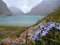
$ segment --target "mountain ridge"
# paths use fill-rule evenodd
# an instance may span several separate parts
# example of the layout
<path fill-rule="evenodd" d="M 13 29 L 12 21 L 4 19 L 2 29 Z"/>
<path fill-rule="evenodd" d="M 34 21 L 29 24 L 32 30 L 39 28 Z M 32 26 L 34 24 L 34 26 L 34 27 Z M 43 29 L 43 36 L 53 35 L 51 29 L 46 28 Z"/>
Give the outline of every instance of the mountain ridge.
<path fill-rule="evenodd" d="M 6 4 L 6 3 L 1 0 L 0 1 L 0 16 L 12 15 L 12 14 L 9 10 Z"/>
<path fill-rule="evenodd" d="M 54 9 L 56 9 L 60 4 L 60 2 L 58 5 L 59 0 L 53 0 L 53 3 L 52 0 L 49 1 L 44 1 L 33 8 L 32 8 L 30 12 L 29 12 L 26 14 L 33 15 L 45 15 L 50 13 L 54 11 Z"/>
<path fill-rule="evenodd" d="M 24 15 L 24 13 L 18 8 L 14 6 L 10 6 L 12 7 L 9 7 L 9 9 L 12 13 L 14 15 Z"/>

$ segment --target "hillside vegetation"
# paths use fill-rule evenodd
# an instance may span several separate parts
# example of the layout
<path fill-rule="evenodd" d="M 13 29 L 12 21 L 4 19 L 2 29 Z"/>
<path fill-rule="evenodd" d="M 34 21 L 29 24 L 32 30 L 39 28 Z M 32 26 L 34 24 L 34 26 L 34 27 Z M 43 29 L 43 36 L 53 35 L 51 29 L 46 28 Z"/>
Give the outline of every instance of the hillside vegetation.
<path fill-rule="evenodd" d="M 49 32 L 45 37 L 41 37 L 40 35 L 41 43 L 40 41 L 41 45 L 60 45 L 60 30 L 55 29 L 57 28 L 52 28 Z M 52 18 L 53 22 L 59 22 L 60 24 L 60 8 L 57 9 L 53 12 L 47 15 L 47 16 L 40 20 L 34 25 L 32 26 L 35 26 L 39 24 L 40 23 L 42 23 L 47 20 L 51 20 Z"/>
<path fill-rule="evenodd" d="M 26 27 L 14 26 L 0 26 L 0 30 L 12 30 L 10 31 L 17 30 L 24 30 Z"/>
<path fill-rule="evenodd" d="M 56 21 L 60 22 L 60 8 L 56 9 L 55 10 L 55 11 L 49 14 L 45 17 L 37 22 L 35 25 L 36 25 L 48 19 L 52 18 L 54 22 L 58 22 Z"/>
<path fill-rule="evenodd" d="M 0 40 L 2 38 L 3 39 L 4 38 L 16 36 L 15 37 L 21 36 L 19 35 L 26 30 L 26 27 L 13 26 L 0 26 Z"/>
<path fill-rule="evenodd" d="M 60 45 L 60 30 L 57 29 L 56 28 L 52 28 L 45 37 L 41 37 L 41 35 L 39 36 L 41 40 L 40 42 L 35 42 L 35 43 L 40 43 L 40 45 Z M 41 23 L 43 24 L 45 21 L 49 20 L 54 22 L 59 22 L 60 23 L 60 8 L 56 9 L 55 11 L 47 15 L 47 16 L 40 20 L 35 25 L 32 25 L 33 27 L 32 30 L 33 30 L 33 28 L 34 28 L 34 31 L 32 31 L 32 33 L 31 34 L 34 35 L 32 33 L 35 33 L 35 31 L 38 31 L 38 28 L 37 25 L 39 25 Z M 34 45 L 34 44 L 30 43 L 30 45 Z M 36 25 L 37 29 L 34 28 Z M 28 30 L 29 32 L 28 34 L 29 34 L 31 29 L 30 30 Z M 25 34 L 25 33 L 22 33 Z"/>

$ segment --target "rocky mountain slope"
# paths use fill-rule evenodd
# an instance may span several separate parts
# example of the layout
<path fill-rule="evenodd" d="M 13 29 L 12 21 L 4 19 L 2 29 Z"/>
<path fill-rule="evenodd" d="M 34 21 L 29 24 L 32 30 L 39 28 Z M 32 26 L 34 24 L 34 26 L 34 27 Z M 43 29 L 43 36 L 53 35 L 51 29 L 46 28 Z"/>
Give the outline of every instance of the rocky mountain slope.
<path fill-rule="evenodd" d="M 18 8 L 14 6 L 10 6 L 12 7 L 9 7 L 9 9 L 12 13 L 14 15 L 24 15 L 24 13 Z"/>
<path fill-rule="evenodd" d="M 8 15 L 12 15 L 8 8 L 7 9 L 7 5 L 1 0 L 0 1 L 0 15 L 3 16 Z"/>
<path fill-rule="evenodd" d="M 54 1 L 50 0 L 46 0 L 48 1 L 44 1 L 31 9 L 31 11 L 26 14 L 35 15 L 43 15 L 48 14 L 54 11 L 54 9 L 56 9 L 59 5 L 60 7 L 60 2 L 59 4 L 60 0 L 52 0 Z"/>

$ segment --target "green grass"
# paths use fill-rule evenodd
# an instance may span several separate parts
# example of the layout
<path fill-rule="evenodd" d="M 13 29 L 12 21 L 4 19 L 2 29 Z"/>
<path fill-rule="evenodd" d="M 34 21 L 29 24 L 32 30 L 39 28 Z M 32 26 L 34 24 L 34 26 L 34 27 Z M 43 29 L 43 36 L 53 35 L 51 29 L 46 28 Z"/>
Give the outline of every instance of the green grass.
<path fill-rule="evenodd" d="M 10 37 L 19 37 L 21 33 L 25 31 L 26 29 L 26 27 L 13 26 L 0 26 L 0 39 L 3 39 L 9 36 Z M 13 33 L 12 34 L 12 32 L 13 32 Z"/>
<path fill-rule="evenodd" d="M 41 45 L 60 45 L 60 31 L 55 28 L 52 28 L 50 32 L 49 30 L 49 32 L 45 37 L 41 37 L 40 35 L 41 43 L 40 41 Z M 53 12 L 47 15 L 47 16 L 40 20 L 34 25 L 32 26 L 35 26 L 44 21 L 52 19 L 54 23 L 55 22 L 59 22 L 60 24 L 60 8 L 57 9 Z"/>
<path fill-rule="evenodd" d="M 37 25 L 42 22 L 47 20 L 48 19 L 52 18 L 54 22 L 60 22 L 60 8 L 57 8 L 55 11 L 47 15 L 47 16 L 40 20 L 37 20 L 39 21 L 35 24 L 33 26 Z"/>
<path fill-rule="evenodd" d="M 16 26 L 0 26 L 0 30 L 25 30 L 26 27 L 22 27 Z"/>
<path fill-rule="evenodd" d="M 41 37 L 42 38 L 41 41 L 42 41 L 43 45 L 60 45 L 60 31 L 59 31 L 56 29 L 56 30 L 53 30 L 53 28 L 51 30 L 45 37 Z M 59 33 L 57 34 L 57 32 Z M 54 28 L 55 29 L 55 28 Z M 53 31 L 52 30 L 53 30 Z M 41 42 L 40 43 L 41 43 Z"/>

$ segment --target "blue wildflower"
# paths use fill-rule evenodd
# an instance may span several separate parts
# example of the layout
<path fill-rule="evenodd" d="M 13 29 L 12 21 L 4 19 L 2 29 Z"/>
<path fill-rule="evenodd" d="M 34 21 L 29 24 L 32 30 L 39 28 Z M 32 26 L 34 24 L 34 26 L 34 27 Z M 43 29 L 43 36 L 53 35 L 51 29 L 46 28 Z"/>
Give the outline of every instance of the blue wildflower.
<path fill-rule="evenodd" d="M 48 26 L 45 31 L 47 32 L 51 30 L 50 29 Z"/>
<path fill-rule="evenodd" d="M 60 30 L 60 25 L 58 29 Z"/>
<path fill-rule="evenodd" d="M 41 30 L 38 30 L 35 34 L 37 37 L 41 32 Z"/>
<path fill-rule="evenodd" d="M 44 27 L 41 27 L 43 28 L 40 30 L 44 31 L 48 28 Z"/>
<path fill-rule="evenodd" d="M 47 27 L 50 29 L 53 27 L 50 25 Z"/>
<path fill-rule="evenodd" d="M 55 23 L 56 26 L 59 26 L 59 23 Z"/>
<path fill-rule="evenodd" d="M 35 33 L 35 35 L 34 35 L 34 40 L 36 39 L 36 40 L 41 40 L 39 39 L 39 34 L 41 34 L 41 36 L 46 36 L 46 34 L 48 33 L 48 31 L 50 31 L 51 28 L 56 27 L 58 30 L 60 30 L 60 26 L 59 26 L 59 23 L 49 22 L 47 23 L 47 27 L 44 26 L 43 24 L 39 24 L 39 26 L 41 28 L 41 30 L 39 30 Z M 42 32 L 43 31 L 43 32 Z M 42 32 L 42 33 L 41 32 Z"/>
<path fill-rule="evenodd" d="M 38 25 L 41 29 L 45 26 L 43 24 L 40 24 Z"/>
<path fill-rule="evenodd" d="M 49 22 L 47 23 L 48 27 L 51 27 L 49 28 L 55 27 L 55 23 L 53 22 Z"/>
<path fill-rule="evenodd" d="M 40 40 L 38 36 L 34 36 L 34 40 Z"/>
<path fill-rule="evenodd" d="M 40 40 L 39 37 L 40 32 L 41 34 L 41 30 L 38 30 L 35 34 L 33 40 L 34 40 L 37 39 L 35 40 Z"/>
<path fill-rule="evenodd" d="M 56 26 L 57 29 L 60 30 L 60 26 Z"/>
<path fill-rule="evenodd" d="M 40 36 L 47 36 L 45 35 L 49 32 L 43 31 L 42 35 Z"/>

